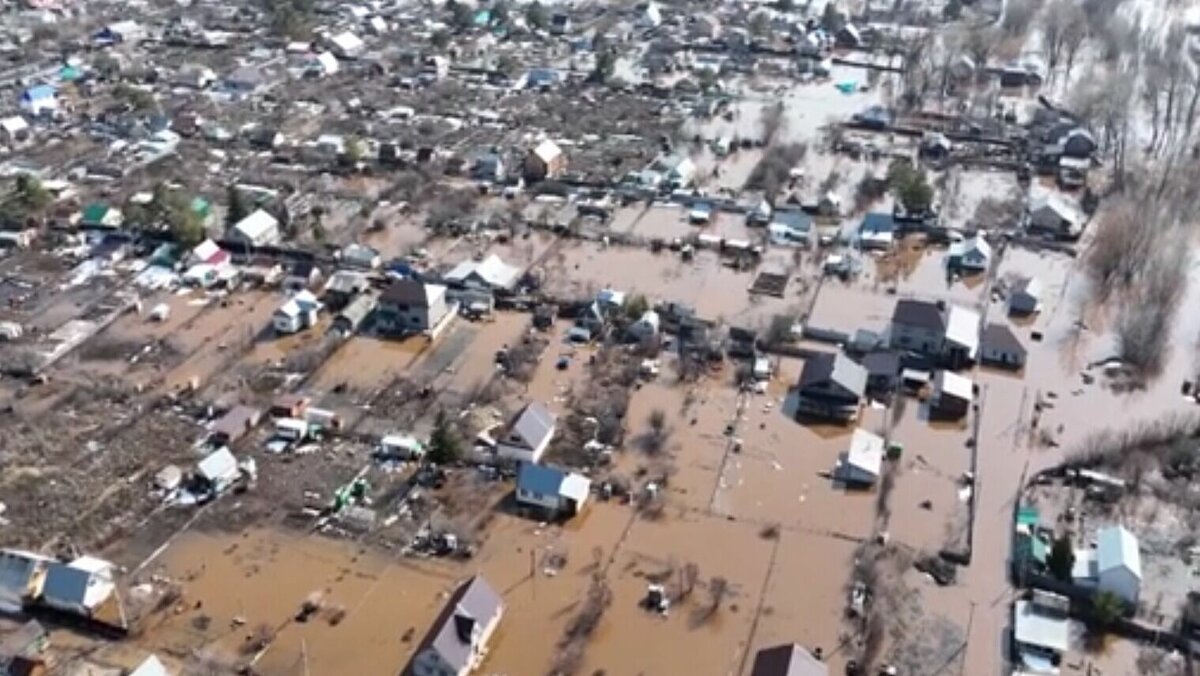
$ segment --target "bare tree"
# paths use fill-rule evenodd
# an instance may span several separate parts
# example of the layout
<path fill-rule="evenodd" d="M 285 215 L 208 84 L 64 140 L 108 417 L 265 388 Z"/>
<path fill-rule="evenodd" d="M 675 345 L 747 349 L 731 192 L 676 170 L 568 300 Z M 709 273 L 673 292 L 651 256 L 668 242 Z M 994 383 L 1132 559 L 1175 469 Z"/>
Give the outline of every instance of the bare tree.
<path fill-rule="evenodd" d="M 760 122 L 762 138 L 765 145 L 770 145 L 781 131 L 786 128 L 787 121 L 784 115 L 785 111 L 785 107 L 782 100 L 771 105 L 764 107 L 761 113 Z"/>
<path fill-rule="evenodd" d="M 1062 36 L 1066 62 L 1065 66 L 1064 79 L 1069 81 L 1075 60 L 1081 48 L 1089 35 L 1088 25 L 1083 8 L 1074 3 L 1068 3 L 1068 17 L 1064 27 Z"/>
<path fill-rule="evenodd" d="M 1054 73 L 1062 53 L 1065 41 L 1065 35 L 1073 4 L 1070 0 L 1052 0 L 1047 7 L 1040 25 L 1042 46 L 1046 56 L 1050 79 L 1054 79 Z"/>
<path fill-rule="evenodd" d="M 1001 26 L 1005 34 L 1010 37 L 1021 37 L 1025 35 L 1034 17 L 1039 11 L 1041 4 L 1040 0 L 1009 0 Z"/>

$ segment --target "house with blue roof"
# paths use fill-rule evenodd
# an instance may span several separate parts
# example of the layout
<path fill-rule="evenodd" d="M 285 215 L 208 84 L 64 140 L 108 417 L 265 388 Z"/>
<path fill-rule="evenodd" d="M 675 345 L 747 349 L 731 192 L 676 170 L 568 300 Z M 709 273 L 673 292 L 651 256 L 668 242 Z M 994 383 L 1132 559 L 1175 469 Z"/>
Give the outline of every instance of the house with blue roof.
<path fill-rule="evenodd" d="M 536 509 L 556 518 L 569 518 L 580 512 L 590 495 L 590 480 L 582 475 L 553 467 L 526 463 L 521 466 L 517 479 L 516 500 L 518 504 Z"/>
<path fill-rule="evenodd" d="M 23 92 L 20 99 L 20 106 L 23 111 L 33 116 L 37 117 L 48 114 L 53 115 L 59 110 L 58 101 L 55 88 L 47 83 L 31 87 Z"/>
<path fill-rule="evenodd" d="M 879 212 L 872 212 L 864 216 L 859 229 L 859 239 L 861 250 L 889 250 L 893 246 L 896 235 L 896 223 L 894 218 L 891 214 Z"/>
<path fill-rule="evenodd" d="M 807 246 L 810 242 L 813 225 L 813 217 L 798 208 L 782 208 L 774 212 L 768 225 L 768 233 L 771 243 L 778 246 Z"/>

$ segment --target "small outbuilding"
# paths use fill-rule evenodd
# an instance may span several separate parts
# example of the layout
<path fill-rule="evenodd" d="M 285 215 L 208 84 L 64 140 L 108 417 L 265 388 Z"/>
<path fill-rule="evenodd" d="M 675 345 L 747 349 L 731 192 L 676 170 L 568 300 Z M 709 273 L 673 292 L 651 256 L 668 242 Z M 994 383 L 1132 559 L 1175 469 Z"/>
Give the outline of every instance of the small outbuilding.
<path fill-rule="evenodd" d="M 943 370 L 937 372 L 934 378 L 934 390 L 930 402 L 930 411 L 932 416 L 950 419 L 957 419 L 966 415 L 973 401 L 974 391 L 974 384 L 972 380 L 966 377 L 950 371 Z"/>
<path fill-rule="evenodd" d="M 849 449 L 840 455 L 834 471 L 834 479 L 850 487 L 863 488 L 873 486 L 880 477 L 884 452 L 884 441 L 882 437 L 861 428 L 856 428 L 852 436 Z"/>

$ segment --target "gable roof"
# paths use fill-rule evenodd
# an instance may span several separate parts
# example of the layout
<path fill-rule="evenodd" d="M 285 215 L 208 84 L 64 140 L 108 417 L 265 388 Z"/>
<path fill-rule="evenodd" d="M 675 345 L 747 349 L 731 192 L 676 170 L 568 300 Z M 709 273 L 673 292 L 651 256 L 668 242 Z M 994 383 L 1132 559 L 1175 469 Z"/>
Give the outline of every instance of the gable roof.
<path fill-rule="evenodd" d="M 946 322 L 939 307 L 934 302 L 910 299 L 900 299 L 896 304 L 892 317 L 893 323 L 922 328 L 940 333 L 946 331 Z"/>
<path fill-rule="evenodd" d="M 863 428 L 856 428 L 853 433 L 850 445 L 847 452 L 847 463 L 850 467 L 864 471 L 876 476 L 879 475 L 882 463 L 884 442 L 883 438 Z"/>
<path fill-rule="evenodd" d="M 562 154 L 561 148 L 551 140 L 545 139 L 534 148 L 533 153 L 536 157 L 544 163 L 549 164 L 559 158 Z"/>
<path fill-rule="evenodd" d="M 526 405 L 515 419 L 510 427 L 508 436 L 517 436 L 528 448 L 536 449 L 553 434 L 556 423 L 556 417 L 546 407 L 539 402 L 531 402 Z"/>
<path fill-rule="evenodd" d="M 1035 277 L 1030 277 L 1019 280 L 1014 284 L 1012 294 L 1024 294 L 1036 299 L 1040 299 L 1042 292 L 1042 286 L 1040 280 Z"/>
<path fill-rule="evenodd" d="M 515 285 L 520 275 L 520 268 L 506 264 L 497 254 L 492 254 L 481 261 L 466 260 L 459 264 L 444 276 L 447 281 L 461 283 L 473 276 L 477 277 L 490 287 L 508 289 Z"/>
<path fill-rule="evenodd" d="M 385 303 L 421 307 L 429 307 L 429 299 L 425 284 L 416 280 L 410 278 L 396 280 L 384 290 L 380 297 L 380 302 Z"/>
<path fill-rule="evenodd" d="M 136 669 L 129 674 L 129 676 L 168 676 L 168 672 L 166 668 L 156 655 L 151 654 Z"/>
<path fill-rule="evenodd" d="M 985 351 L 996 351 L 1008 354 L 1015 354 L 1023 357 L 1027 352 L 1015 334 L 1006 325 L 998 323 L 989 323 L 982 332 L 981 343 Z"/>
<path fill-rule="evenodd" d="M 257 240 L 279 226 L 277 220 L 269 213 L 262 209 L 258 209 L 241 220 L 234 225 L 234 229 L 250 240 Z"/>
<path fill-rule="evenodd" d="M 974 384 L 972 380 L 955 372 L 942 370 L 935 377 L 935 389 L 939 396 L 946 395 L 968 402 L 973 401 L 974 389 Z"/>
<path fill-rule="evenodd" d="M 471 664 L 475 647 L 472 642 L 474 627 L 481 625 L 485 626 L 496 620 L 503 612 L 503 601 L 499 595 L 482 576 L 476 575 L 459 587 L 446 603 L 415 655 L 433 651 L 456 672 L 463 670 Z"/>
<path fill-rule="evenodd" d="M 1140 580 L 1142 576 L 1139 544 L 1136 537 L 1128 530 L 1120 525 L 1113 525 L 1100 530 L 1097 534 L 1096 563 L 1097 574 L 1102 574 L 1107 571 L 1123 568 L 1128 570 Z"/>
<path fill-rule="evenodd" d="M 750 676 L 828 676 L 829 672 L 827 665 L 819 661 L 805 649 L 795 644 L 785 644 L 762 649 L 756 655 Z"/>
<path fill-rule="evenodd" d="M 864 392 L 867 379 L 867 370 L 842 353 L 834 354 L 822 353 L 806 359 L 798 384 L 801 389 L 831 381 L 835 383 L 854 394 L 861 396 Z"/>
<path fill-rule="evenodd" d="M 979 326 L 981 319 L 978 313 L 971 309 L 951 305 L 948 312 L 945 333 L 946 340 L 954 344 L 967 348 L 971 356 L 974 357 L 979 345 Z"/>

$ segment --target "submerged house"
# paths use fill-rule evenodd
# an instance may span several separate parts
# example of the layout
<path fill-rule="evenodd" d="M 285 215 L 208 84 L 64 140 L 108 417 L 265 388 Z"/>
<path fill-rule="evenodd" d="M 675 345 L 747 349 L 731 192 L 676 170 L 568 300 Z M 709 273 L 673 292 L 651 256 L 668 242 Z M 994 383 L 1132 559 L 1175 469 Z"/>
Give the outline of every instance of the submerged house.
<path fill-rule="evenodd" d="M 1036 278 L 1026 278 L 1016 283 L 1010 292 L 1008 300 L 1008 309 L 1010 315 L 1030 315 L 1041 311 L 1042 283 Z"/>
<path fill-rule="evenodd" d="M 890 346 L 895 349 L 916 351 L 931 356 L 939 354 L 942 348 L 947 326 L 940 307 L 933 302 L 907 299 L 902 299 L 896 303 L 891 321 Z"/>
<path fill-rule="evenodd" d="M 1025 365 L 1027 352 L 1015 334 L 1006 325 L 997 323 L 990 323 L 984 329 L 981 336 L 981 350 L 980 362 L 1004 368 L 1019 369 Z"/>
<path fill-rule="evenodd" d="M 950 371 L 938 371 L 934 379 L 934 390 L 930 402 L 930 409 L 931 417 L 937 417 L 945 419 L 957 419 L 966 415 L 973 401 L 974 391 L 974 382 L 968 378 Z"/>
<path fill-rule="evenodd" d="M 497 445 L 497 456 L 503 459 L 536 464 L 544 453 L 550 442 L 556 429 L 556 416 L 539 402 L 530 402 L 514 418 L 503 436 Z"/>
<path fill-rule="evenodd" d="M 749 676 L 830 676 L 828 666 L 814 656 L 807 650 L 795 644 L 784 644 L 759 650 L 756 655 Z"/>
<path fill-rule="evenodd" d="M 834 471 L 834 479 L 850 487 L 859 488 L 866 488 L 875 484 L 880 477 L 884 452 L 884 441 L 882 437 L 861 428 L 855 428 L 848 450 L 840 455 Z"/>
<path fill-rule="evenodd" d="M 973 274 L 983 272 L 989 268 L 992 258 L 992 247 L 983 236 L 978 234 L 971 237 L 955 242 L 950 245 L 947 257 L 947 266 L 949 270 Z"/>
<path fill-rule="evenodd" d="M 814 355 L 806 360 L 797 387 L 797 415 L 805 415 L 837 421 L 849 421 L 857 418 L 867 384 L 867 370 L 843 353 Z"/>
<path fill-rule="evenodd" d="M 502 598 L 483 577 L 477 575 L 459 587 L 449 599 L 428 633 L 422 641 L 405 672 L 406 676 L 465 676 L 475 670 L 484 660 L 489 642 L 503 616 L 505 608 Z"/>
<path fill-rule="evenodd" d="M 591 481 L 583 475 L 547 466 L 532 464 L 523 464 L 518 472 L 515 496 L 518 504 L 535 508 L 555 518 L 569 518 L 580 512 L 589 497 Z"/>

